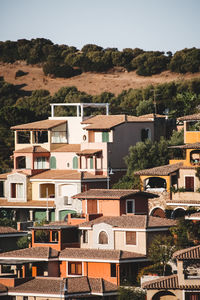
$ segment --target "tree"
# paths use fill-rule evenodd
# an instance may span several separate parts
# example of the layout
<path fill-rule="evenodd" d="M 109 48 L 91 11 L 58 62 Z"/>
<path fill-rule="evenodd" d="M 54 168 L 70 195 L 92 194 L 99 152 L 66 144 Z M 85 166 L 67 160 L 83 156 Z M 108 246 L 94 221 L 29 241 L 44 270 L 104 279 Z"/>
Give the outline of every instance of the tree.
<path fill-rule="evenodd" d="M 150 100 L 146 100 L 140 101 L 136 109 L 137 115 L 138 116 L 146 114 L 153 113 L 155 109 L 154 108 L 153 100 L 151 98 Z"/>
<path fill-rule="evenodd" d="M 140 288 L 130 287 L 120 287 L 118 293 L 118 300 L 145 300 L 146 298 L 146 292 Z"/>
<path fill-rule="evenodd" d="M 172 255 L 176 249 L 173 243 L 173 238 L 170 236 L 159 235 L 155 237 L 150 246 L 148 252 L 148 256 L 152 262 L 153 261 L 156 265 L 158 263 L 162 266 L 163 270 L 163 277 L 166 273 L 166 268 L 167 264 L 170 260 L 172 257 Z"/>
<path fill-rule="evenodd" d="M 18 239 L 17 244 L 18 248 L 21 249 L 28 248 L 30 243 L 31 237 L 32 236 L 27 236 L 29 235 L 25 236 L 24 236 Z"/>

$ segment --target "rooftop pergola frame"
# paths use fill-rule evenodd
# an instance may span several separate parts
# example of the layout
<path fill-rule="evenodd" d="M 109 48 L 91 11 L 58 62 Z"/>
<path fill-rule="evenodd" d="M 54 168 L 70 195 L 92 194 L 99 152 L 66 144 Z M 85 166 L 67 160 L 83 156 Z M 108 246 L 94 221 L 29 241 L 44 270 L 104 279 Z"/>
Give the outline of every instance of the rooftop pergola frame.
<path fill-rule="evenodd" d="M 54 118 L 55 116 L 55 107 L 61 106 L 70 107 L 76 107 L 77 111 L 77 117 L 84 117 L 84 108 L 89 108 L 87 107 L 94 108 L 105 108 L 106 110 L 106 115 L 109 115 L 109 103 L 52 103 L 54 104 L 50 104 L 51 108 L 51 118 Z"/>

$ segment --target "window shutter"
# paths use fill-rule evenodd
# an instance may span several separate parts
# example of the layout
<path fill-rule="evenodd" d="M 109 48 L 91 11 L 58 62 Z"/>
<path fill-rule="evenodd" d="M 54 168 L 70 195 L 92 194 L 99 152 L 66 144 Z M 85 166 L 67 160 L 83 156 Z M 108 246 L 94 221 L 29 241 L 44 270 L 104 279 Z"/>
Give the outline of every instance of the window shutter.
<path fill-rule="evenodd" d="M 132 231 L 129 232 L 128 230 L 126 233 L 126 244 L 131 245 L 136 245 L 136 232 Z"/>

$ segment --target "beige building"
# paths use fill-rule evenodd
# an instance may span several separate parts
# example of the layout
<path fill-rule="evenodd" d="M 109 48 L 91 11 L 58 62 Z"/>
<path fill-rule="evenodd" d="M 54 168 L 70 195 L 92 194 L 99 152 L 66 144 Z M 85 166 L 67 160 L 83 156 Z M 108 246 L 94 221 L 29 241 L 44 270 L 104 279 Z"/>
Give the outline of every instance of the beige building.
<path fill-rule="evenodd" d="M 165 300 L 163 299 L 172 300 L 199 300 L 200 298 L 200 245 L 193 247 L 181 250 L 174 253 L 173 257 L 177 263 L 177 274 L 160 278 L 152 281 L 146 282 L 143 284 L 143 288 L 147 290 L 147 300 Z"/>

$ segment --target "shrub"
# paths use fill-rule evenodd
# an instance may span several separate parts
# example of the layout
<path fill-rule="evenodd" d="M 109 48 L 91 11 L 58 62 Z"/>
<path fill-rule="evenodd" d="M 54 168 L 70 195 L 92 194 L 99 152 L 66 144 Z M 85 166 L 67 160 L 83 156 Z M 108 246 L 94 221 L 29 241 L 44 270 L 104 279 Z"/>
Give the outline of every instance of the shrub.
<path fill-rule="evenodd" d="M 25 72 L 22 70 L 18 70 L 15 75 L 15 78 L 27 75 L 28 73 L 29 72 Z"/>

